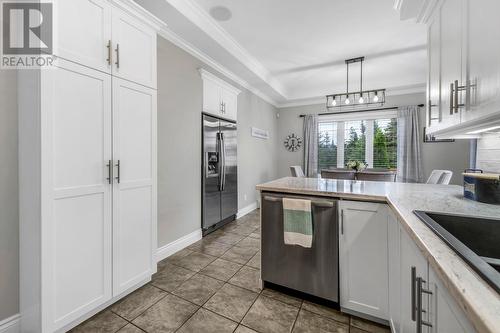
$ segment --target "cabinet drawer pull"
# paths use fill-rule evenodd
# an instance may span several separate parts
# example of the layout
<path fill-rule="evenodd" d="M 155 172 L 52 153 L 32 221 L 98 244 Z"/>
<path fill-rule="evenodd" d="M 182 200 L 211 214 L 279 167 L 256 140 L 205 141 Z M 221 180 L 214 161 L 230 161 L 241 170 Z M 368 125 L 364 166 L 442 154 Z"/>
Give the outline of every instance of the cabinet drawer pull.
<path fill-rule="evenodd" d="M 108 160 L 108 164 L 107 162 L 106 166 L 108 170 L 108 177 L 106 179 L 108 180 L 108 184 L 112 184 L 112 168 L 113 170 L 112 161 L 110 160 Z"/>
<path fill-rule="evenodd" d="M 108 63 L 108 65 L 111 65 L 112 59 L 112 49 L 111 40 L 109 40 L 107 46 L 107 48 L 108 56 L 106 60 Z"/>
<path fill-rule="evenodd" d="M 317 207 L 326 208 L 332 208 L 334 207 L 334 203 L 329 201 L 311 201 L 311 204 Z"/>
<path fill-rule="evenodd" d="M 117 176 L 115 177 L 117 181 L 117 183 L 120 183 L 121 179 L 121 174 L 120 170 L 121 166 L 120 160 L 118 160 L 116 165 L 117 169 Z"/>
<path fill-rule="evenodd" d="M 115 63 L 117 68 L 121 67 L 120 66 L 120 57 L 119 59 L 120 55 L 119 45 L 118 43 L 115 50 L 116 52 L 116 61 Z"/>
<path fill-rule="evenodd" d="M 450 115 L 453 115 L 454 109 L 454 85 L 452 82 L 450 85 L 450 99 L 449 103 Z"/>
<path fill-rule="evenodd" d="M 264 196 L 264 200 L 274 202 L 281 202 L 282 200 L 281 198 L 277 197 L 268 196 Z"/>
<path fill-rule="evenodd" d="M 454 105 L 455 113 L 458 113 L 459 109 L 459 102 L 458 97 L 459 99 L 459 89 L 458 80 L 455 80 L 454 83 L 454 93 L 455 91 L 454 98 Z"/>
<path fill-rule="evenodd" d="M 416 300 L 416 285 L 417 281 L 416 274 L 416 267 L 412 265 L 411 270 L 411 319 L 412 321 L 416 321 L 416 313 L 417 309 Z"/>

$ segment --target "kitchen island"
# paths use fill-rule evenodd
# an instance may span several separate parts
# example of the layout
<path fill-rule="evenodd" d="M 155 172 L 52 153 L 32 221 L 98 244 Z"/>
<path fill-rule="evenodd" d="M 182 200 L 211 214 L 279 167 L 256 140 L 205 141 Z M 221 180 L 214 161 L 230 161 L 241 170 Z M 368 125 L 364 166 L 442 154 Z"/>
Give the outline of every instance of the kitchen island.
<path fill-rule="evenodd" d="M 448 293 L 456 306 L 464 313 L 468 323 L 478 332 L 500 332 L 500 295 L 412 212 L 416 210 L 471 215 L 493 218 L 500 217 L 500 206 L 490 205 L 475 202 L 463 198 L 461 186 L 394 183 L 287 177 L 256 186 L 263 193 L 276 193 L 305 196 L 322 197 L 344 201 L 379 203 L 388 207 L 388 211 L 395 216 L 399 226 L 414 244 L 428 264 L 430 278 L 435 272 L 437 284 Z M 401 247 L 391 248 L 390 244 L 387 248 L 389 266 L 395 262 L 391 258 Z M 388 300 L 390 309 L 399 308 L 398 304 L 391 304 L 392 300 Z M 430 306 L 429 312 L 434 315 L 438 311 Z M 393 319 L 390 314 L 388 320 L 393 326 Z M 389 283 L 389 294 L 394 286 Z M 394 321 L 404 321 L 402 316 Z M 401 237 L 401 246 L 405 245 Z M 445 331 L 438 327 L 438 332 Z M 407 281 L 402 279 L 401 284 Z M 401 295 L 400 300 L 405 301 Z"/>

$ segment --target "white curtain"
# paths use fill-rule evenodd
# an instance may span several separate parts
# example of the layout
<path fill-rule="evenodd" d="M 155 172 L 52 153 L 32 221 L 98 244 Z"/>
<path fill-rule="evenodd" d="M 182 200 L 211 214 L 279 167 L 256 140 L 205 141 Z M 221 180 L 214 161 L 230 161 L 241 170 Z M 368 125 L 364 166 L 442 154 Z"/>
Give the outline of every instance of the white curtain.
<path fill-rule="evenodd" d="M 306 115 L 304 119 L 304 172 L 307 177 L 317 177 L 318 167 L 318 117 L 315 115 Z"/>
<path fill-rule="evenodd" d="M 398 126 L 397 137 L 397 170 L 398 182 L 417 183 L 422 182 L 423 176 L 421 158 L 421 146 L 419 120 L 419 106 L 406 106 L 398 108 L 398 113 L 397 122 Z"/>

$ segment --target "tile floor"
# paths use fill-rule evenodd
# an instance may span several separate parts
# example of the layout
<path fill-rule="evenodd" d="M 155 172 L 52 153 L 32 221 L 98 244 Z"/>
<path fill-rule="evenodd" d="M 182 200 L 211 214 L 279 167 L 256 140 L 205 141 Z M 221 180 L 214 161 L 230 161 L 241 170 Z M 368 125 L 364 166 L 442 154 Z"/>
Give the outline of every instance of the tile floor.
<path fill-rule="evenodd" d="M 259 212 L 255 211 L 209 235 L 200 241 L 176 253 L 158 264 L 158 273 L 154 275 L 151 282 L 75 328 L 72 332 L 79 333 L 83 332 L 100 333 L 180 332 L 249 333 L 255 332 L 270 333 L 288 332 L 385 333 L 389 332 L 388 328 L 357 318 L 346 315 L 332 309 L 269 289 L 261 290 L 259 282 L 260 270 L 260 245 Z"/>

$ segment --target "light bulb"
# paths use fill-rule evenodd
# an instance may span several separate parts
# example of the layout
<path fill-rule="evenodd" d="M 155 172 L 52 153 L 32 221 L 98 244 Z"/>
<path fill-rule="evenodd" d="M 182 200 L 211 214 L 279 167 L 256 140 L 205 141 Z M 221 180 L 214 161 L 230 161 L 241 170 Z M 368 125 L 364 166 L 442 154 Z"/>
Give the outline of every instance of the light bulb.
<path fill-rule="evenodd" d="M 336 106 L 337 103 L 335 98 L 334 100 L 333 98 L 332 102 L 332 106 Z"/>
<path fill-rule="evenodd" d="M 361 95 L 358 101 L 361 105 L 362 104 L 364 103 L 364 99 Z"/>
<path fill-rule="evenodd" d="M 378 95 L 376 94 L 373 99 L 374 102 L 378 102 L 379 100 Z"/>
<path fill-rule="evenodd" d="M 348 97 L 346 97 L 345 102 L 346 105 L 349 105 L 350 103 L 350 101 Z"/>

